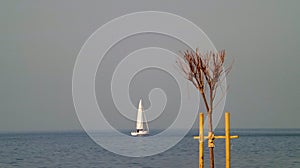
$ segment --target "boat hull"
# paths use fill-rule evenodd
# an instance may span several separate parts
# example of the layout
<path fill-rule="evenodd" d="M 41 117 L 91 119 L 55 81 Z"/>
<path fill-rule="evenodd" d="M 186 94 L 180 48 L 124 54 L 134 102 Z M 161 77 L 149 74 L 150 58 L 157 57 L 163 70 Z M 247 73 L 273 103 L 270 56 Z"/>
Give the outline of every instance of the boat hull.
<path fill-rule="evenodd" d="M 138 131 L 131 132 L 131 136 L 144 136 L 149 134 L 149 132 L 145 130 L 146 131 L 141 130 L 143 131 L 140 131 L 136 132 Z"/>

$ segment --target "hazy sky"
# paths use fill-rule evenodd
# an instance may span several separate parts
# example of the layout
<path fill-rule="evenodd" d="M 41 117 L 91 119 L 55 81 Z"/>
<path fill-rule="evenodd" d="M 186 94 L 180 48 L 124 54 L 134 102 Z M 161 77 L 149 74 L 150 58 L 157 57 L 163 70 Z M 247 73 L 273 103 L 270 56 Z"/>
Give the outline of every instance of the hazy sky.
<path fill-rule="evenodd" d="M 137 11 L 152 10 L 170 12 L 189 19 L 202 29 L 212 41 L 217 49 L 226 49 L 229 58 L 235 58 L 234 66 L 227 80 L 230 87 L 225 108 L 232 113 L 232 127 L 239 128 L 300 128 L 300 101 L 300 90 L 298 86 L 300 82 L 300 46 L 300 20 L 299 1 L 249 1 L 192 1 L 169 0 L 163 1 L 110 1 L 106 2 L 96 1 L 25 1 L 0 1 L 0 74 L 1 78 L 0 89 L 0 131 L 10 131 L 77 130 L 81 128 L 75 112 L 72 100 L 72 72 L 77 55 L 80 49 L 89 36 L 99 27 L 114 18 Z"/>

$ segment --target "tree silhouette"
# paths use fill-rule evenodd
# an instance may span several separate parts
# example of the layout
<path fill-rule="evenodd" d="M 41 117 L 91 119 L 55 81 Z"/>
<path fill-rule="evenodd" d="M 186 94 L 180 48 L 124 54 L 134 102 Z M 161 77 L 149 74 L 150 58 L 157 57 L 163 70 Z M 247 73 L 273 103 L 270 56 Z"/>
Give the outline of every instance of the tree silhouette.
<path fill-rule="evenodd" d="M 183 61 L 178 59 L 176 63 L 183 72 L 186 79 L 192 82 L 202 96 L 207 112 L 208 122 L 208 139 L 211 140 L 212 145 L 209 145 L 210 157 L 210 167 L 214 168 L 214 151 L 213 138 L 214 136 L 212 120 L 212 115 L 214 108 L 214 101 L 217 93 L 217 89 L 221 86 L 222 81 L 229 72 L 232 66 L 224 68 L 225 54 L 225 49 L 218 52 L 209 51 L 209 52 L 202 54 L 198 52 L 198 49 L 196 49 L 196 52 L 192 51 L 188 51 L 188 50 L 183 53 Z"/>

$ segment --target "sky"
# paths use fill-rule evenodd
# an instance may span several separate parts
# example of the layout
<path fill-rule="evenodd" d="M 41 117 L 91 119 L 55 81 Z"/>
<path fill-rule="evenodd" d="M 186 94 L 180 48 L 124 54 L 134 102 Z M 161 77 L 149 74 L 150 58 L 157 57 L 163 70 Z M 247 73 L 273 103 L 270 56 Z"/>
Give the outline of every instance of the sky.
<path fill-rule="evenodd" d="M 77 56 L 82 46 L 92 33 L 107 22 L 122 15 L 139 11 L 161 11 L 173 13 L 181 16 L 193 22 L 205 32 L 217 49 L 225 49 L 229 59 L 235 59 L 232 71 L 227 78 L 229 89 L 226 100 L 225 111 L 231 111 L 232 128 L 300 128 L 300 112 L 300 90 L 297 85 L 300 81 L 300 68 L 298 64 L 300 60 L 300 40 L 299 1 L 289 1 L 283 2 L 279 0 L 254 1 L 183 1 L 175 0 L 157 1 L 140 1 L 136 0 L 103 2 L 99 1 L 37 1 L 26 0 L 22 1 L 0 1 L 0 74 L 1 78 L 0 91 L 0 132 L 27 131 L 52 131 L 81 130 L 82 128 L 76 114 L 72 98 L 72 73 Z M 156 42 L 155 36 L 130 38 L 123 43 L 128 48 L 142 43 L 138 40 L 145 39 L 141 46 Z M 114 123 L 122 123 L 121 119 L 107 113 L 107 118 L 111 117 Z M 138 91 L 146 95 L 149 90 L 138 87 Z M 177 46 L 183 46 L 174 42 L 168 45 L 175 50 Z M 158 78 L 166 79 L 168 75 L 156 73 Z M 130 98 L 135 102 L 139 95 L 134 95 Z M 96 83 L 100 81 L 99 87 L 101 91 L 101 80 L 96 78 Z M 101 93 L 96 87 L 97 95 L 101 97 Z M 114 51 L 122 53 L 122 47 Z M 167 122 L 160 123 L 169 123 L 168 117 L 164 117 Z M 173 80 L 169 78 L 165 84 Z M 173 41 L 165 37 L 166 41 Z M 149 105 L 146 99 L 145 106 Z M 132 123 L 123 122 L 128 125 Z M 151 79 L 151 75 L 146 78 Z"/>

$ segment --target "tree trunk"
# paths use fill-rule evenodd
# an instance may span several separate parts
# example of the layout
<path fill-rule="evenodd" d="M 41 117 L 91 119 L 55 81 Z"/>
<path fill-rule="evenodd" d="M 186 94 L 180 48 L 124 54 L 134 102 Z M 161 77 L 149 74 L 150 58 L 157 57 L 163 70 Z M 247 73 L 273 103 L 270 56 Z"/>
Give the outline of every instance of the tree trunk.
<path fill-rule="evenodd" d="M 205 94 L 203 90 L 199 89 L 199 91 L 201 94 L 205 104 L 206 110 L 207 108 L 208 120 L 208 126 L 209 132 L 213 133 L 212 116 L 213 104 L 212 93 L 212 89 L 210 89 L 210 108 L 208 102 L 206 98 Z M 214 168 L 214 148 L 212 147 L 209 148 L 210 154 L 210 168 Z"/>
<path fill-rule="evenodd" d="M 212 111 L 210 111 L 206 114 L 208 114 L 208 126 L 209 132 L 213 133 L 212 118 Z M 210 155 L 210 168 L 214 168 L 214 147 L 209 147 Z"/>
<path fill-rule="evenodd" d="M 210 154 L 210 168 L 214 168 L 214 148 L 209 148 Z"/>

